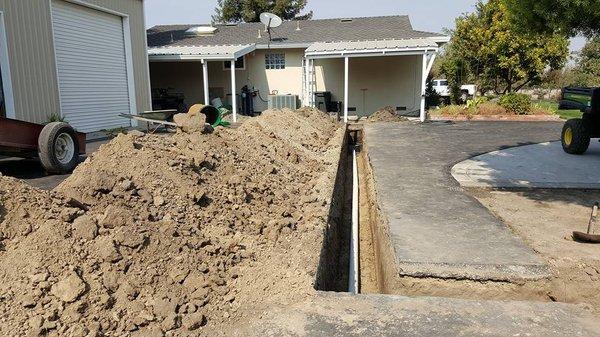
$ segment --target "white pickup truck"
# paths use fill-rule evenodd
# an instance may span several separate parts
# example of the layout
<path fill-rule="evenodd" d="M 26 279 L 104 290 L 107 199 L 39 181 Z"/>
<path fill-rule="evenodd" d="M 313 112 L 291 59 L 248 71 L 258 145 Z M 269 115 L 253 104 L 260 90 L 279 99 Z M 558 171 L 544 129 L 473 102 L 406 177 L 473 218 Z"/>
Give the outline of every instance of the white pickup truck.
<path fill-rule="evenodd" d="M 445 79 L 434 79 L 433 82 L 434 89 L 442 98 L 446 99 L 450 99 L 450 90 L 448 81 Z M 461 85 L 461 100 L 465 101 L 475 96 L 476 92 L 476 85 Z"/>

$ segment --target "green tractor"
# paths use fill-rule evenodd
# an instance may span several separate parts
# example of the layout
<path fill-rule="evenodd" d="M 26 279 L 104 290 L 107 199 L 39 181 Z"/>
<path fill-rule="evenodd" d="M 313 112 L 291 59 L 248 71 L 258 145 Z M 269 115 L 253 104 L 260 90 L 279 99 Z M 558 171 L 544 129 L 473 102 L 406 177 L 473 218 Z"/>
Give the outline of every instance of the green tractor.
<path fill-rule="evenodd" d="M 567 87 L 562 89 L 561 97 L 559 105 L 559 109 L 577 109 L 583 112 L 582 118 L 571 119 L 566 122 L 563 128 L 561 139 L 563 148 L 566 153 L 580 155 L 585 153 L 589 146 L 591 138 L 600 138 L 600 88 L 585 88 Z"/>

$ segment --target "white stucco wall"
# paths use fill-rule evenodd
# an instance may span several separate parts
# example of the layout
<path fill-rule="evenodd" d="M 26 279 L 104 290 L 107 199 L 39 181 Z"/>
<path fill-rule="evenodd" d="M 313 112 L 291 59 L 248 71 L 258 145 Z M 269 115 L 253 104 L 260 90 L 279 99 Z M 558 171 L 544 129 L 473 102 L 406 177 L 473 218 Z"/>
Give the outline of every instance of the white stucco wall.
<path fill-rule="evenodd" d="M 268 106 L 267 100 L 270 93 L 276 91 L 280 94 L 289 94 L 301 96 L 302 92 L 302 59 L 305 52 L 301 49 L 289 49 L 281 50 L 273 49 L 271 50 L 258 50 L 246 55 L 246 61 L 245 70 L 236 70 L 236 91 L 239 99 L 241 88 L 246 85 L 259 91 L 261 97 L 254 98 L 255 111 L 265 111 Z M 198 62 L 150 62 L 152 88 L 172 88 L 176 91 L 181 92 L 185 95 L 187 105 L 204 102 L 202 75 L 202 64 Z M 219 95 L 224 102 L 231 103 L 231 73 L 229 69 L 224 69 L 222 61 L 210 61 L 208 65 L 209 83 L 212 98 L 216 92 L 223 92 L 225 95 Z M 285 53 L 286 63 L 286 69 L 265 69 L 265 57 L 266 53 Z"/>
<path fill-rule="evenodd" d="M 349 108 L 356 108 L 357 113 L 362 116 L 370 114 L 385 106 L 400 107 L 405 107 L 407 112 L 419 110 L 421 95 L 421 56 L 385 56 L 381 57 L 365 57 L 349 58 Z M 344 58 L 330 59 L 315 60 L 317 83 L 317 91 L 332 91 L 333 101 L 344 101 Z M 349 115 L 357 115 L 350 111 Z"/>

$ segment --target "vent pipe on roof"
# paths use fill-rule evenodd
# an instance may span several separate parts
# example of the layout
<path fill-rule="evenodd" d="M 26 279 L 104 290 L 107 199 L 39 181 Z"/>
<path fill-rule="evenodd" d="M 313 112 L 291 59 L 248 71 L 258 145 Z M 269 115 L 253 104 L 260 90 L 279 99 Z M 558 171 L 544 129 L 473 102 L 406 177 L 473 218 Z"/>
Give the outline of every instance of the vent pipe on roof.
<path fill-rule="evenodd" d="M 297 24 L 297 26 L 296 31 L 300 31 L 301 30 L 300 26 L 300 22 L 298 19 Z"/>
<path fill-rule="evenodd" d="M 185 31 L 185 36 L 210 36 L 214 35 L 217 30 L 217 28 L 216 27 L 208 26 L 199 26 L 195 27 L 192 27 Z"/>

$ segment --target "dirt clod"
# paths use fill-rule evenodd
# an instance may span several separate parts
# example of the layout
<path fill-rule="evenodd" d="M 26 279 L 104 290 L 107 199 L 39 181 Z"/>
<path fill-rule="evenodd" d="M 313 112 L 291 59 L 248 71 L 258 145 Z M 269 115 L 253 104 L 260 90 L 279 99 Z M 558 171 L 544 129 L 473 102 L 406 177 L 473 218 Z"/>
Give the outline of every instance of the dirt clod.
<path fill-rule="evenodd" d="M 75 272 L 71 272 L 70 274 L 63 279 L 52 286 L 50 293 L 62 301 L 67 303 L 71 303 L 77 300 L 84 293 L 86 289 L 86 285 L 81 279 Z"/>

